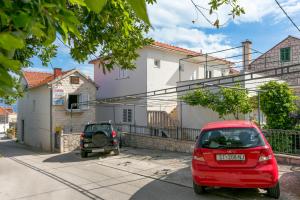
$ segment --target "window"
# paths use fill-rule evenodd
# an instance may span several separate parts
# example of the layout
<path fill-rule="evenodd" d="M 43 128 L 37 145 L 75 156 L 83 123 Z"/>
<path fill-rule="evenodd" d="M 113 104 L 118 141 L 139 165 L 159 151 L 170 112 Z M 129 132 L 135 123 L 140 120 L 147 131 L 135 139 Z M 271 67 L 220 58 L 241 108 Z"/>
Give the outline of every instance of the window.
<path fill-rule="evenodd" d="M 123 109 L 123 122 L 132 122 L 132 109 Z"/>
<path fill-rule="evenodd" d="M 206 70 L 206 78 L 212 78 L 213 74 L 212 75 L 212 71 L 208 70 L 207 72 Z"/>
<path fill-rule="evenodd" d="M 154 59 L 154 64 L 156 68 L 160 68 L 160 60 L 156 59 Z"/>
<path fill-rule="evenodd" d="M 78 106 L 79 100 L 79 96 L 81 95 L 69 95 L 68 98 L 68 109 L 79 109 L 79 104 Z"/>
<path fill-rule="evenodd" d="M 280 61 L 283 62 L 288 62 L 290 61 L 291 53 L 291 48 L 289 47 L 285 47 L 287 48 L 281 48 L 280 51 Z"/>
<path fill-rule="evenodd" d="M 223 68 L 221 71 L 221 76 L 225 76 L 225 70 Z"/>
<path fill-rule="evenodd" d="M 89 94 L 87 93 L 84 93 L 80 94 L 69 94 L 68 99 L 68 109 L 71 109 L 72 103 L 73 105 L 72 109 L 78 109 L 85 110 L 89 109 Z"/>
<path fill-rule="evenodd" d="M 205 131 L 201 133 L 201 136 L 198 144 L 196 145 L 199 147 L 213 149 L 221 149 L 242 148 L 251 148 L 259 146 L 264 146 L 265 144 L 260 134 L 253 128 L 227 128 L 225 129 L 217 129 Z"/>
<path fill-rule="evenodd" d="M 77 76 L 70 76 L 70 83 L 73 84 L 79 84 L 79 77 Z"/>
<path fill-rule="evenodd" d="M 129 78 L 128 74 L 128 70 L 122 69 L 120 69 L 119 72 L 119 79 L 122 79 Z"/>

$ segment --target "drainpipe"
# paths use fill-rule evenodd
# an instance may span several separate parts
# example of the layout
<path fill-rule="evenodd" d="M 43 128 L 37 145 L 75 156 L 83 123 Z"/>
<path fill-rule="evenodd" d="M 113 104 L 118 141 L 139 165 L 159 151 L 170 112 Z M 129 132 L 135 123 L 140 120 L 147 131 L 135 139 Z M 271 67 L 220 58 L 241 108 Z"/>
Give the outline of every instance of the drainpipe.
<path fill-rule="evenodd" d="M 53 152 L 53 110 L 52 112 L 53 104 L 53 89 L 51 85 L 50 87 L 50 151 Z"/>

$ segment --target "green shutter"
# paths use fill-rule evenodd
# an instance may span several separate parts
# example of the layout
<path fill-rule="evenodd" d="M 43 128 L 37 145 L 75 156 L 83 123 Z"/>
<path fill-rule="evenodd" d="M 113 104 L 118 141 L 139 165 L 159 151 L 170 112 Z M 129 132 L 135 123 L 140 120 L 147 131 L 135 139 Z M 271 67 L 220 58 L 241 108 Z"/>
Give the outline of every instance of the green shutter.
<path fill-rule="evenodd" d="M 282 47 L 280 50 L 280 61 L 283 62 L 284 62 L 284 49 Z"/>
<path fill-rule="evenodd" d="M 289 47 L 285 48 L 281 48 L 280 51 L 280 61 L 283 62 L 289 62 L 291 59 L 291 48 Z"/>
<path fill-rule="evenodd" d="M 291 50 L 289 46 L 287 49 L 286 47 L 286 61 L 290 61 L 291 59 L 290 60 L 291 55 L 290 51 L 291 53 Z"/>

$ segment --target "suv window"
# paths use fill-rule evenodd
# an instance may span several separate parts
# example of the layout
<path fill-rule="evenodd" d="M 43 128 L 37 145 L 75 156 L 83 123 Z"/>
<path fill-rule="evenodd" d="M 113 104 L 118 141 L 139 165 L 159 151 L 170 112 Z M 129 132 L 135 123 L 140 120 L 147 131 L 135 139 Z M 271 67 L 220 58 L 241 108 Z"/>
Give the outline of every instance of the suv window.
<path fill-rule="evenodd" d="M 85 132 L 95 132 L 102 131 L 111 132 L 112 130 L 111 124 L 89 124 L 91 125 L 86 125 L 84 133 Z"/>
<path fill-rule="evenodd" d="M 197 146 L 201 148 L 218 149 L 246 148 L 250 148 L 260 146 L 264 146 L 265 144 L 263 139 L 260 133 L 254 128 L 227 128 L 225 129 L 220 129 L 208 130 L 201 133 Z"/>

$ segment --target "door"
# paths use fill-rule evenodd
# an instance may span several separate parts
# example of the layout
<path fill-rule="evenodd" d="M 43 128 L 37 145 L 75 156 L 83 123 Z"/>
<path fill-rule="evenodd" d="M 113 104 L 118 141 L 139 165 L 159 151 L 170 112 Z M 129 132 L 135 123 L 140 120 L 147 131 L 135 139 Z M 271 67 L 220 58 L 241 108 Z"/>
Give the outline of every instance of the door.
<path fill-rule="evenodd" d="M 25 128 L 25 123 L 23 119 L 21 122 L 21 141 L 24 142 Z"/>

